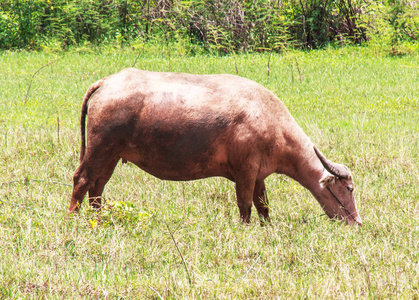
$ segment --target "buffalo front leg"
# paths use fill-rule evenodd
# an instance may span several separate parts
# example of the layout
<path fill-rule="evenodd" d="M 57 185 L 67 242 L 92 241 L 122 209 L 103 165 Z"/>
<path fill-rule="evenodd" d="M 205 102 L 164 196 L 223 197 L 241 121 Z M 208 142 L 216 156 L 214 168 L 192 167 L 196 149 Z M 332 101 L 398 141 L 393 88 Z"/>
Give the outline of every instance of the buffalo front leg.
<path fill-rule="evenodd" d="M 89 191 L 89 205 L 94 209 L 97 211 L 101 209 L 102 202 L 101 204 L 102 195 L 104 188 L 106 184 L 109 180 L 112 175 L 115 168 L 119 160 L 119 156 L 109 161 L 109 163 L 103 169 L 99 176 L 94 183 L 90 186 Z"/>
<path fill-rule="evenodd" d="M 253 196 L 255 184 L 255 179 L 249 176 L 242 176 L 236 180 L 236 189 L 237 201 L 239 209 L 241 220 L 243 223 L 248 224 L 250 223 L 251 211 Z"/>
<path fill-rule="evenodd" d="M 269 205 L 268 198 L 266 192 L 265 184 L 263 180 L 256 180 L 255 189 L 254 188 L 253 198 L 253 202 L 257 210 L 261 224 L 262 225 L 263 225 L 270 222 L 269 211 Z"/>

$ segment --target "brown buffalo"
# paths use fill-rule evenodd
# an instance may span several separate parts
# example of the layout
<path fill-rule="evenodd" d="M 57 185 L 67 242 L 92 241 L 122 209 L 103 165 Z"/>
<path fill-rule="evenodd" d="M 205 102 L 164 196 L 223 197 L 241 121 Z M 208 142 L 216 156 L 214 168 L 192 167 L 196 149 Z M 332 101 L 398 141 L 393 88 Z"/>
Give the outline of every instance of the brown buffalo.
<path fill-rule="evenodd" d="M 176 73 L 163 73 L 143 71 L 130 68 L 98 81 L 89 88 L 83 100 L 81 116 L 81 138 L 80 165 L 74 175 L 74 184 L 69 213 L 78 211 L 85 195 L 88 190 L 90 204 L 96 209 L 100 208 L 103 189 L 119 160 L 130 161 L 145 171 L 161 179 L 179 181 L 193 180 L 220 175 L 235 182 L 238 207 L 242 221 L 246 223 L 250 221 L 252 202 L 262 220 L 269 221 L 269 210 L 264 179 L 272 173 L 282 173 L 296 180 L 312 193 L 329 217 L 343 219 L 350 224 L 361 224 L 354 197 L 352 175 L 345 166 L 328 161 L 315 147 L 296 122 L 282 102 L 270 91 L 253 81 L 232 75 L 196 75 Z M 86 112 L 89 122 L 85 127 Z M 85 129 L 87 133 L 87 143 L 85 144 Z"/>

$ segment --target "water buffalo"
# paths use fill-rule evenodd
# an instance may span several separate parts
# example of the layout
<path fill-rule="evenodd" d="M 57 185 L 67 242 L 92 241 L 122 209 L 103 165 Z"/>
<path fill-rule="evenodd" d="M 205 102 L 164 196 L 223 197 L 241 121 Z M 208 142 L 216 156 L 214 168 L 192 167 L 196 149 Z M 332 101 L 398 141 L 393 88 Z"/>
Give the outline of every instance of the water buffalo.
<path fill-rule="evenodd" d="M 262 221 L 269 221 L 269 210 L 264 179 L 272 173 L 281 173 L 293 178 L 312 193 L 330 218 L 344 219 L 348 224 L 361 224 L 354 196 L 354 186 L 351 173 L 345 166 L 330 162 L 317 149 L 296 122 L 282 102 L 271 92 L 257 83 L 241 77 L 229 75 L 200 75 L 152 72 L 130 68 L 98 81 L 88 89 L 83 101 L 81 115 L 81 138 L 80 165 L 75 172 L 73 190 L 69 213 L 78 211 L 85 195 L 88 190 L 90 206 L 100 210 L 102 192 L 119 160 L 132 162 L 145 171 L 163 180 L 185 181 L 217 176 L 221 176 L 235 182 L 237 200 L 241 219 L 245 223 L 249 223 L 253 202 Z M 84 124 L 88 112 L 88 124 Z"/>

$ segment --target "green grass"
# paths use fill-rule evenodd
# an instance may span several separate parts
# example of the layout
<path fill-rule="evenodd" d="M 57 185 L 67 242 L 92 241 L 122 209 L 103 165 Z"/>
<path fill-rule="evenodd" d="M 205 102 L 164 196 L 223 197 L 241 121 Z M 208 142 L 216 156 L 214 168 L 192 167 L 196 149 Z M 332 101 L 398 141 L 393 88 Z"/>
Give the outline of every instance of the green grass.
<path fill-rule="evenodd" d="M 184 183 L 161 181 L 130 165 L 118 165 L 104 193 L 109 205 L 97 216 L 84 203 L 80 217 L 66 219 L 71 190 L 72 176 L 78 164 L 80 107 L 85 90 L 96 80 L 132 65 L 138 53 L 130 49 L 96 52 L 72 53 L 1 52 L 0 60 L 0 298 L 33 299 L 99 298 L 204 299 L 286 299 L 293 298 L 348 299 L 371 298 L 419 299 L 419 144 L 419 56 L 390 57 L 378 55 L 366 47 L 307 52 L 292 52 L 271 55 L 269 77 L 267 71 L 269 54 L 251 54 L 226 57 L 204 56 L 186 57 L 176 50 L 169 54 L 165 49 L 142 49 L 135 67 L 149 70 L 200 73 L 236 73 L 259 82 L 277 94 L 284 102 L 303 129 L 331 160 L 347 164 L 355 176 L 357 202 L 364 224 L 360 229 L 329 221 L 313 197 L 298 184 L 285 176 L 273 175 L 267 179 L 268 196 L 271 202 L 272 226 L 260 227 L 254 211 L 251 226 L 240 225 L 233 184 L 222 177 Z M 33 74 L 55 58 L 59 59 L 40 70 L 33 79 L 26 106 L 25 96 Z"/>

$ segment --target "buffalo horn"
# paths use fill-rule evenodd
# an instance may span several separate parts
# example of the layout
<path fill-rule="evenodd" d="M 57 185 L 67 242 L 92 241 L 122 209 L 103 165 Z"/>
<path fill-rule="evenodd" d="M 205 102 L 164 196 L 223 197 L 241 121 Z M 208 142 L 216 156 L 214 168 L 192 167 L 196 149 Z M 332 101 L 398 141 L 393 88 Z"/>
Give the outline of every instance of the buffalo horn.
<path fill-rule="evenodd" d="M 342 166 L 337 164 L 330 161 L 314 146 L 313 147 L 317 156 L 326 170 L 330 173 L 340 178 L 347 179 L 349 178 L 350 174 L 347 169 L 346 169 Z"/>

